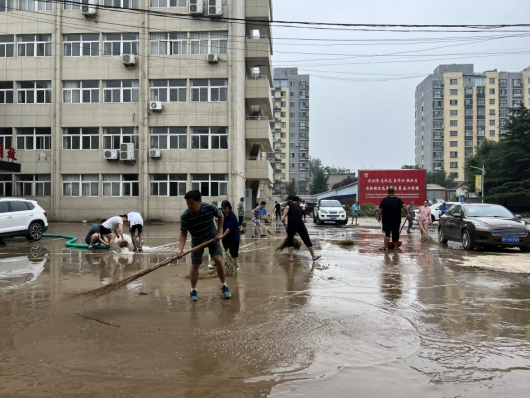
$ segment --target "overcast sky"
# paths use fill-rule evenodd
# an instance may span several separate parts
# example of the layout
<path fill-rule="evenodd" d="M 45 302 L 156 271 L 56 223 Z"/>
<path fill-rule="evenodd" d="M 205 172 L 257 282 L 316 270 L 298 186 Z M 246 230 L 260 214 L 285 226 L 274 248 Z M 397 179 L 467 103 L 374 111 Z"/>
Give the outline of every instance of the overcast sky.
<path fill-rule="evenodd" d="M 431 33 L 358 32 L 335 30 L 298 29 L 275 26 L 273 31 L 274 43 L 274 66 L 298 66 L 300 74 L 311 74 L 310 129 L 310 156 L 322 158 L 324 164 L 354 169 L 365 168 L 399 168 L 402 164 L 414 164 L 414 92 L 417 85 L 441 63 L 473 63 L 476 72 L 495 69 L 517 71 L 529 66 L 529 53 L 494 56 L 481 56 L 470 53 L 492 53 L 529 50 L 529 37 L 506 38 L 470 44 L 473 36 L 480 40 L 509 33 Z M 488 24 L 529 23 L 530 7 L 528 0 L 448 0 L 438 1 L 416 0 L 273 0 L 274 20 L 316 21 L 345 23 L 442 24 Z M 406 45 L 402 42 L 385 42 L 377 46 L 373 39 L 442 39 L 465 38 L 470 41 L 438 42 Z M 405 51 L 416 51 L 405 56 L 339 59 L 359 55 L 389 54 Z M 344 79 L 392 79 L 380 82 L 333 80 L 329 77 Z M 291 38 L 335 39 L 331 41 L 296 41 Z M 443 46 L 452 46 L 428 51 L 417 51 Z M 345 42 L 344 40 L 368 40 L 369 42 Z M 425 57 L 434 53 L 442 56 Z"/>

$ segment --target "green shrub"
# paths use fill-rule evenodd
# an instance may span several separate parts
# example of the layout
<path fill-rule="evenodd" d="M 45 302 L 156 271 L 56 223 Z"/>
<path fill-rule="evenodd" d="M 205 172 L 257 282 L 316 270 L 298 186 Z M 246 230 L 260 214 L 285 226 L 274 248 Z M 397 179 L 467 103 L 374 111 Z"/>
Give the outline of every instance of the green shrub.
<path fill-rule="evenodd" d="M 359 214 L 360 216 L 369 217 L 376 217 L 378 214 L 378 206 L 377 206 L 372 203 L 363 203 L 365 204 L 361 204 Z"/>

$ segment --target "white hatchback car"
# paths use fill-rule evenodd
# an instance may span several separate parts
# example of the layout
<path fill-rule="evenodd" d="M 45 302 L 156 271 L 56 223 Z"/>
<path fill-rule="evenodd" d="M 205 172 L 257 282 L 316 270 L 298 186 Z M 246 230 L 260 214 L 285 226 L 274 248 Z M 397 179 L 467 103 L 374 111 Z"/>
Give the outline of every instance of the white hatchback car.
<path fill-rule="evenodd" d="M 42 236 L 48 229 L 48 223 L 45 210 L 39 206 L 37 201 L 18 198 L 0 198 L 0 239 L 22 236 L 29 240 L 36 241 L 40 240 Z"/>

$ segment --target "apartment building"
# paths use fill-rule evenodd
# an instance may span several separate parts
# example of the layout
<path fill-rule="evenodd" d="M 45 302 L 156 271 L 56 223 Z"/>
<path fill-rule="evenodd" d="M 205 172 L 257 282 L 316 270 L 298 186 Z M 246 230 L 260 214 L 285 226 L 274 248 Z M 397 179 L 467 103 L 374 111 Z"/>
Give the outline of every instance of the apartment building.
<path fill-rule="evenodd" d="M 200 189 L 205 201 L 218 204 L 226 198 L 235 204 L 243 195 L 249 205 L 260 200 L 271 201 L 274 171 L 264 155 L 273 151 L 270 125 L 273 115 L 270 93 L 273 86 L 271 63 L 272 48 L 270 26 L 263 21 L 272 21 L 272 0 L 100 0 L 78 1 L 9 0 L 0 10 L 0 146 L 15 148 L 22 173 L 0 173 L 0 195 L 34 198 L 46 209 L 52 220 L 63 221 L 94 220 L 128 211 L 139 211 L 148 220 L 177 221 L 186 206 L 183 196 L 190 189 Z M 245 19 L 245 23 L 230 23 L 226 18 Z"/>
<path fill-rule="evenodd" d="M 309 75 L 298 75 L 298 68 L 274 68 L 274 89 L 273 93 L 274 105 L 274 142 L 275 160 L 274 175 L 275 179 L 274 190 L 274 195 L 284 195 L 287 184 L 292 180 L 296 182 L 299 194 L 305 195 L 309 193 L 310 187 L 309 164 L 309 93 L 310 89 L 309 80 Z"/>
<path fill-rule="evenodd" d="M 508 114 L 508 108 L 519 106 L 522 102 L 529 108 L 529 85 L 530 73 L 528 68 L 520 72 L 487 71 L 480 73 L 476 73 L 472 64 L 452 65 L 440 65 L 421 83 L 417 86 L 415 96 L 415 163 L 430 171 L 445 169 L 457 181 L 465 181 L 464 168 L 466 159 L 473 155 L 485 139 L 498 140 L 500 133 L 503 133 Z"/>

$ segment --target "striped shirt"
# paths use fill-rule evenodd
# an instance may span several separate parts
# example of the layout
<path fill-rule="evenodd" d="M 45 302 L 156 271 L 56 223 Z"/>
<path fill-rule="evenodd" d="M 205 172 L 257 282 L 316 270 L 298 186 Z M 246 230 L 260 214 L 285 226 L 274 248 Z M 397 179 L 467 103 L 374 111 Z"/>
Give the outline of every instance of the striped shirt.
<path fill-rule="evenodd" d="M 213 219 L 222 217 L 219 209 L 211 204 L 202 202 L 199 214 L 194 213 L 188 209 L 181 215 L 181 231 L 189 231 L 192 237 L 192 248 L 206 241 L 214 238 L 217 232 L 217 227 Z"/>

